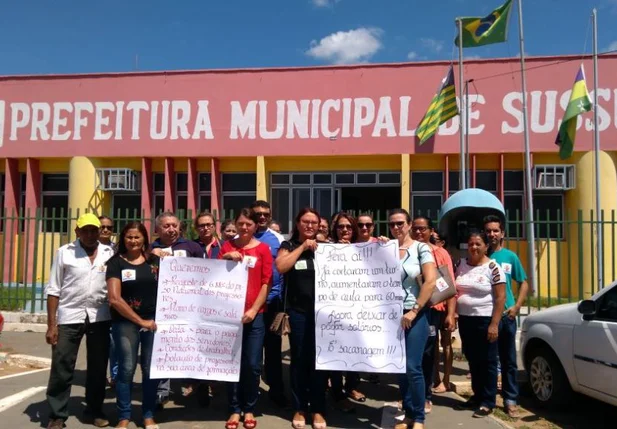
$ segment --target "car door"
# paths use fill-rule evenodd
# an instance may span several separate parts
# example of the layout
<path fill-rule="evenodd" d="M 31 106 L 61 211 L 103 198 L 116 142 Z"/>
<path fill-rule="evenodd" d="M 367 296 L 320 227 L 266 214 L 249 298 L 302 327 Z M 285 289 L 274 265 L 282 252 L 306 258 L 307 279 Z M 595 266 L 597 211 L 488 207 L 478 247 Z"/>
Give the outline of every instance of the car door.
<path fill-rule="evenodd" d="M 596 302 L 596 315 L 590 320 L 582 320 L 574 329 L 574 365 L 579 385 L 602 393 L 617 398 L 617 345 L 617 286 L 613 286 L 610 290 L 598 298 Z"/>

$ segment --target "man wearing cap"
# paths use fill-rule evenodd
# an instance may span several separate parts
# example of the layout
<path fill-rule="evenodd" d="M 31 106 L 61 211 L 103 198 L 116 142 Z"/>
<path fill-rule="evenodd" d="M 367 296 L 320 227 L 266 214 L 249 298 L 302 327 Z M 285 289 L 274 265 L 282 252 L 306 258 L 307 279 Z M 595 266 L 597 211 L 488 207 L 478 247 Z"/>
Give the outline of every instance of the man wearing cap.
<path fill-rule="evenodd" d="M 60 247 L 56 252 L 51 269 L 49 282 L 46 287 L 48 324 L 46 340 L 52 347 L 52 361 L 47 392 L 47 399 L 51 410 L 47 429 L 61 429 L 68 418 L 68 405 L 74 375 L 75 365 L 81 340 L 86 334 L 87 362 L 86 391 L 87 413 L 96 427 L 108 426 L 109 422 L 102 412 L 102 406 L 105 394 L 107 360 L 109 355 L 109 344 L 110 314 L 105 276 L 107 260 L 113 255 L 112 247 L 99 243 L 100 228 L 101 224 L 97 216 L 88 212 L 78 218 L 75 231 L 78 240 Z"/>

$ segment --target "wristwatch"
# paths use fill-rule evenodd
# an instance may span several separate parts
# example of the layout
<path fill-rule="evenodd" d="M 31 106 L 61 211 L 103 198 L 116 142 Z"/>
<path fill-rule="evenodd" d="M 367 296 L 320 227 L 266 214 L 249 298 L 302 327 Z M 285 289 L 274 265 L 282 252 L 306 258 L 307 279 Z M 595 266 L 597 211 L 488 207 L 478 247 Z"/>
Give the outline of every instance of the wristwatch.
<path fill-rule="evenodd" d="M 411 311 L 412 311 L 416 313 L 418 313 L 421 309 L 420 305 L 417 303 L 416 303 L 412 306 Z"/>

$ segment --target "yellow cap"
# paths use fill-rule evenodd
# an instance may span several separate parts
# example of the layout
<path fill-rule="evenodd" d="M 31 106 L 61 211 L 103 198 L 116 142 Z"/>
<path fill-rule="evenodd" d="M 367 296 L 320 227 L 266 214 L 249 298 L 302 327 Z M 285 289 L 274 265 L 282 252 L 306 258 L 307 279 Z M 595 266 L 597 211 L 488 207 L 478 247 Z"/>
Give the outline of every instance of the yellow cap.
<path fill-rule="evenodd" d="M 76 224 L 78 228 L 82 228 L 89 225 L 95 226 L 100 229 L 101 225 L 100 221 L 97 216 L 91 213 L 87 213 L 80 216 L 77 221 Z"/>

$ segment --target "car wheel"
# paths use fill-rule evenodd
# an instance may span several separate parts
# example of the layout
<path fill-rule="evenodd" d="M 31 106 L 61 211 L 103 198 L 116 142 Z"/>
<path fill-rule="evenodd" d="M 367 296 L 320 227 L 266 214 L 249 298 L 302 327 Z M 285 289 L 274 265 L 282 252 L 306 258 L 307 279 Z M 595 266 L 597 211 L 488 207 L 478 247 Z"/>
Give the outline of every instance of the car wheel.
<path fill-rule="evenodd" d="M 570 400 L 572 392 L 568 379 L 562 366 L 555 354 L 549 347 L 539 347 L 530 352 L 528 375 L 529 384 L 535 400 L 540 406 L 549 407 L 558 407 L 566 404 Z"/>

